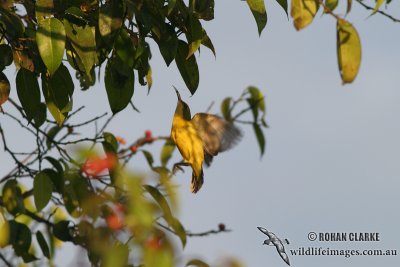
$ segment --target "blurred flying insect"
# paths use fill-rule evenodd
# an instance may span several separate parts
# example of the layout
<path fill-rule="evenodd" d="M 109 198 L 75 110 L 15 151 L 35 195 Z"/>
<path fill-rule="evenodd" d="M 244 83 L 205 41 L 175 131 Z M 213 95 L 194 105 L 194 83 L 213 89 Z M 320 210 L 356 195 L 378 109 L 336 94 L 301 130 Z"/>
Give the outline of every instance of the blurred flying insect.
<path fill-rule="evenodd" d="M 240 139 L 241 135 L 241 131 L 231 123 L 218 116 L 205 113 L 198 113 L 191 117 L 191 113 L 187 104 L 182 100 L 180 95 L 176 88 L 175 89 L 178 99 L 177 105 L 173 119 L 171 131 L 171 138 L 175 143 L 183 158 L 183 162 L 175 164 L 174 169 L 180 166 L 192 166 L 192 171 L 191 192 L 195 193 L 199 191 L 204 182 L 203 173 L 203 161 L 209 166 L 214 156 L 233 147 Z"/>

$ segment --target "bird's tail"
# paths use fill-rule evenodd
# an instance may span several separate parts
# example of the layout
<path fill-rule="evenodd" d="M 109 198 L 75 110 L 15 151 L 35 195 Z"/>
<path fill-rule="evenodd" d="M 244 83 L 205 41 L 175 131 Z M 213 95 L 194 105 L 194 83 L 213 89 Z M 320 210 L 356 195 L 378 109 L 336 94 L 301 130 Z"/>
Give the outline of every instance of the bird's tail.
<path fill-rule="evenodd" d="M 192 193 L 197 193 L 199 191 L 203 184 L 204 180 L 203 170 L 202 168 L 199 176 L 196 176 L 194 171 L 193 170 L 192 175 L 191 188 L 190 189 Z"/>

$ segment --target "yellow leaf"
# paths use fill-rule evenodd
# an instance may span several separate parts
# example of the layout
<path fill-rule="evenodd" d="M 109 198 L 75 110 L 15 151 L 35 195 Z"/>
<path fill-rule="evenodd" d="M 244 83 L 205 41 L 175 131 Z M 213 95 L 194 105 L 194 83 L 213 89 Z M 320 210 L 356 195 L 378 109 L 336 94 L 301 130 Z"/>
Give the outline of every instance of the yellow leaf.
<path fill-rule="evenodd" d="M 350 83 L 354 80 L 358 73 L 361 61 L 361 44 L 359 36 L 355 28 L 348 22 L 344 20 L 338 20 L 337 25 L 337 50 L 339 69 L 343 84 Z"/>
<path fill-rule="evenodd" d="M 3 211 L 0 207 L 0 248 L 3 248 L 9 244 L 10 230 L 9 222 L 6 219 L 3 214 Z"/>
<path fill-rule="evenodd" d="M 300 30 L 304 28 L 310 24 L 313 20 L 318 10 L 319 6 L 319 4 L 317 0 L 292 0 L 291 3 L 291 15 L 293 19 L 294 26 L 296 30 Z"/>

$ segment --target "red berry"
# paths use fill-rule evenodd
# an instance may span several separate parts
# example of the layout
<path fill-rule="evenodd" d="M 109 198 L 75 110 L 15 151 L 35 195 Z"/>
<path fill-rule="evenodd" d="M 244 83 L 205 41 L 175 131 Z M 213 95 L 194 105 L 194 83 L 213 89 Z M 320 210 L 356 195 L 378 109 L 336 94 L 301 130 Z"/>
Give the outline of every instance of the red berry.
<path fill-rule="evenodd" d="M 130 147 L 130 150 L 134 153 L 136 153 L 138 148 L 136 147 L 138 146 L 134 145 Z"/>
<path fill-rule="evenodd" d="M 225 224 L 221 223 L 218 225 L 219 232 L 220 231 L 225 231 L 226 227 Z"/>
<path fill-rule="evenodd" d="M 150 130 L 146 130 L 145 133 L 145 139 L 148 143 L 149 142 L 153 141 L 152 132 Z"/>
<path fill-rule="evenodd" d="M 161 246 L 161 239 L 157 237 L 153 237 L 148 240 L 147 239 L 146 246 L 149 248 L 154 250 L 158 250 Z"/>

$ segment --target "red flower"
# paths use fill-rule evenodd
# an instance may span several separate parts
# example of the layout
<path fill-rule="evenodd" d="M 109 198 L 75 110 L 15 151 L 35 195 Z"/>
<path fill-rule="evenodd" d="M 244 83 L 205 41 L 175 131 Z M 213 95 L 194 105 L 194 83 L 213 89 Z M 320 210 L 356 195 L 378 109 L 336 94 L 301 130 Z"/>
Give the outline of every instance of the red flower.
<path fill-rule="evenodd" d="M 105 158 L 101 159 L 96 156 L 90 158 L 83 164 L 82 169 L 82 170 L 86 175 L 91 176 L 97 176 L 107 169 L 112 169 L 116 166 L 117 162 L 117 158 L 112 154 L 107 154 Z"/>

